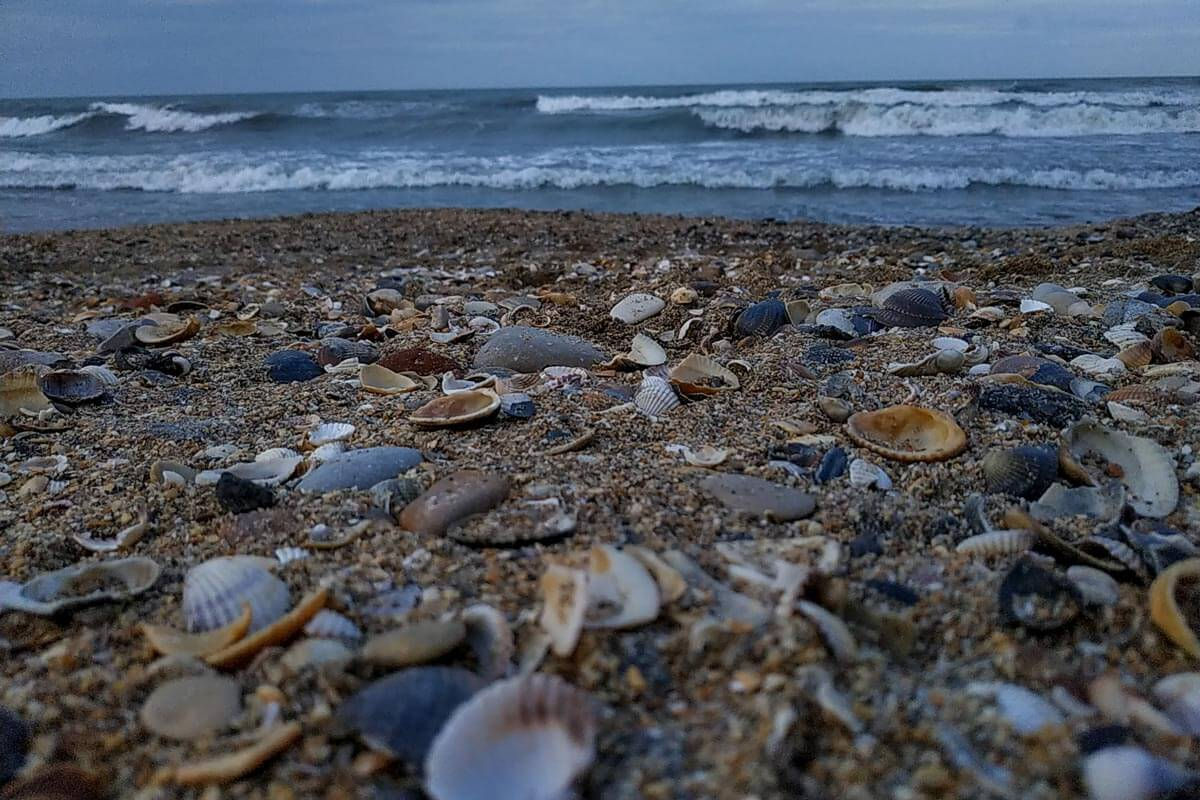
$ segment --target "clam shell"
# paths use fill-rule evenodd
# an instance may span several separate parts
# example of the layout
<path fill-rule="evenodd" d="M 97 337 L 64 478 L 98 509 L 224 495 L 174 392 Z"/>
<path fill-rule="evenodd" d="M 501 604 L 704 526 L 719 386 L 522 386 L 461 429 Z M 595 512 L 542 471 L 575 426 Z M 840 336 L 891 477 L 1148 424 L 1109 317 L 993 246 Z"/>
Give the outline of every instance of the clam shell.
<path fill-rule="evenodd" d="M 1168 451 L 1152 439 L 1132 436 L 1105 428 L 1093 421 L 1084 421 L 1073 426 L 1064 433 L 1059 459 L 1065 474 L 1081 476 L 1095 482 L 1080 464 L 1086 456 L 1093 455 L 1100 457 L 1121 472 L 1119 479 L 1126 486 L 1129 505 L 1141 516 L 1160 518 L 1165 517 L 1175 510 L 1179 500 L 1179 489 L 1174 463 Z"/>
<path fill-rule="evenodd" d="M 882 304 L 882 308 L 875 312 L 875 320 L 888 327 L 934 327 L 949 318 L 942 299 L 938 294 L 929 290 L 914 287 L 899 290 L 889 294 Z"/>
<path fill-rule="evenodd" d="M 658 586 L 649 572 L 636 558 L 610 545 L 603 545 L 590 549 L 587 588 L 589 608 L 585 620 L 586 627 L 619 629 L 635 627 L 652 621 L 658 616 L 660 604 Z"/>
<path fill-rule="evenodd" d="M 265 568 L 257 558 L 245 556 L 217 557 L 194 567 L 188 572 L 184 582 L 182 610 L 187 630 L 191 632 L 202 632 L 224 627 L 240 616 L 244 605 L 249 605 L 253 614 L 249 633 L 261 630 L 286 614 L 291 605 L 290 594 L 286 585 Z"/>
<path fill-rule="evenodd" d="M 735 330 L 740 337 L 756 336 L 761 337 L 768 337 L 790 322 L 787 307 L 780 299 L 768 299 L 752 305 L 742 311 L 738 316 L 735 322 Z"/>
<path fill-rule="evenodd" d="M 708 468 L 716 466 L 724 462 L 729 454 L 729 450 L 713 447 L 706 444 L 694 450 L 687 447 L 683 447 L 682 454 L 684 459 L 689 465 Z"/>
<path fill-rule="evenodd" d="M 981 465 L 988 493 L 1005 494 L 1031 499 L 1041 496 L 1058 475 L 1058 456 L 1055 448 L 1041 446 L 1023 446 L 1014 448 L 989 452 L 984 458 Z"/>
<path fill-rule="evenodd" d="M 141 593 L 150 588 L 158 579 L 161 569 L 154 561 L 146 558 L 129 558 L 125 559 L 81 564 L 40 575 L 20 586 L 10 585 L 7 591 L 0 591 L 0 607 L 44 616 L 103 601 L 122 600 Z"/>
<path fill-rule="evenodd" d="M 724 390 L 731 390 L 740 388 L 740 382 L 735 373 L 707 356 L 691 354 L 669 371 L 669 380 L 687 394 L 696 393 L 709 394 Z"/>
<path fill-rule="evenodd" d="M 1194 658 L 1200 659 L 1200 643 L 1192 622 L 1180 607 L 1179 596 L 1185 588 L 1194 595 L 1187 608 L 1195 609 L 1195 593 L 1200 582 L 1200 557 L 1176 562 L 1159 574 L 1151 585 L 1149 593 L 1150 615 L 1156 626 L 1178 646 Z"/>
<path fill-rule="evenodd" d="M 363 390 L 372 393 L 386 395 L 400 394 L 424 388 L 424 384 L 420 383 L 405 375 L 393 371 L 377 363 L 360 366 L 359 374 L 360 384 Z"/>
<path fill-rule="evenodd" d="M 800 325 L 805 323 L 811 312 L 810 304 L 806 301 L 797 299 L 785 303 L 786 314 L 789 322 L 793 325 Z"/>
<path fill-rule="evenodd" d="M 380 359 L 380 350 L 369 342 L 350 340 L 338 337 L 327 337 L 321 340 L 321 345 L 316 356 L 317 363 L 323 367 L 328 367 L 338 365 L 351 359 L 355 359 L 360 364 L 374 363 Z"/>
<path fill-rule="evenodd" d="M 680 404 L 680 400 L 671 384 L 665 379 L 652 376 L 645 376 L 634 399 L 634 405 L 639 411 L 652 419 L 656 419 L 665 415 Z"/>
<path fill-rule="evenodd" d="M 555 654 L 564 657 L 569 656 L 574 650 L 582 631 L 585 614 L 588 606 L 588 577 L 586 572 L 552 563 L 540 579 L 540 587 L 544 603 L 540 621 L 541 626 L 551 638 L 551 647 Z"/>
<path fill-rule="evenodd" d="M 1107 607 L 1116 605 L 1119 599 L 1119 586 L 1116 580 L 1106 572 L 1086 565 L 1073 565 L 1066 570 L 1067 577 L 1078 589 L 1085 604 L 1093 606 Z"/>
<path fill-rule="evenodd" d="M 884 491 L 890 490 L 893 485 L 892 480 L 882 468 L 866 460 L 856 458 L 851 461 L 848 468 L 850 485 L 863 488 L 873 486 Z"/>
<path fill-rule="evenodd" d="M 1028 531 L 1011 529 L 1009 530 L 994 530 L 976 534 L 961 541 L 955 547 L 956 552 L 977 556 L 989 557 L 1000 555 L 1009 555 L 1025 552 L 1031 548 L 1036 541 L 1036 536 Z"/>
<path fill-rule="evenodd" d="M 857 444 L 891 459 L 902 462 L 937 461 L 949 459 L 961 453 L 967 446 L 966 434 L 950 416 L 940 411 L 911 405 L 898 405 L 876 411 L 858 412 L 846 421 L 846 434 Z"/>
<path fill-rule="evenodd" d="M 1089 800 L 1146 800 L 1176 796 L 1171 793 L 1193 783 L 1197 778 L 1196 774 L 1175 763 L 1154 755 L 1135 745 L 1118 745 L 1099 749 L 1085 756 L 1081 763 L 1082 782 Z"/>
<path fill-rule="evenodd" d="M 596 719 L 589 696 L 555 676 L 535 674 L 497 682 L 458 707 L 434 740 L 425 763 L 425 788 L 434 800 L 555 800 L 562 797 L 576 777 L 590 766 L 595 756 Z"/>
<path fill-rule="evenodd" d="M 202 675 L 175 679 L 161 685 L 149 696 L 139 712 L 139 719 L 145 728 L 162 737 L 175 740 L 190 741 L 213 735 L 228 726 L 241 710 L 241 688 L 237 681 L 217 675 Z"/>
<path fill-rule="evenodd" d="M 88 372 L 69 370 L 57 370 L 42 375 L 38 382 L 43 394 L 51 400 L 71 405 L 75 405 L 94 401 L 102 397 L 106 389 L 106 385 L 102 379 Z"/>
<path fill-rule="evenodd" d="M 1181 333 L 1177 328 L 1166 327 L 1156 332 L 1151 345 L 1155 357 L 1159 362 L 1170 363 L 1193 360 L 1196 355 L 1195 349 L 1185 334 Z"/>
<path fill-rule="evenodd" d="M 137 327 L 134 331 L 134 336 L 138 342 L 153 347 L 160 347 L 178 343 L 188 339 L 195 335 L 199 329 L 199 323 L 193 316 L 185 319 L 166 320 L 154 325 L 144 325 Z"/>
<path fill-rule="evenodd" d="M 319 446 L 333 442 L 343 441 L 350 438 L 357 429 L 351 423 L 323 423 L 310 430 L 308 436 L 308 443 L 314 446 Z"/>
<path fill-rule="evenodd" d="M 424 427 L 439 427 L 463 424 L 492 416 L 499 409 L 501 402 L 498 394 L 486 389 L 464 391 L 436 398 L 415 410 L 408 419 L 412 424 Z"/>
<path fill-rule="evenodd" d="M 662 346 L 649 336 L 640 333 L 634 336 L 627 358 L 634 364 L 647 367 L 657 366 L 666 362 L 668 356 Z"/>
<path fill-rule="evenodd" d="M 353 641 L 360 639 L 363 635 L 361 630 L 349 619 L 340 613 L 326 609 L 322 609 L 304 626 L 304 633 L 309 636 L 317 638 L 338 639 Z"/>
<path fill-rule="evenodd" d="M 0 375 L 0 418 L 17 416 L 23 413 L 35 414 L 51 407 L 50 401 L 39 386 L 38 367 L 28 366 L 12 370 Z"/>

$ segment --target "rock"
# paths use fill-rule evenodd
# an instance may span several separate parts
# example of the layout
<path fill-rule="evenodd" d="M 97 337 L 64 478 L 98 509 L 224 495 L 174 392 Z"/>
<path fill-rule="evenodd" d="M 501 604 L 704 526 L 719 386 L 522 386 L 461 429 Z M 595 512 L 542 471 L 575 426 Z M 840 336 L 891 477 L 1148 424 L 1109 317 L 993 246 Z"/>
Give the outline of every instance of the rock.
<path fill-rule="evenodd" d="M 999 383 L 983 386 L 978 401 L 978 407 L 983 410 L 998 412 L 1006 415 L 1026 418 L 1036 422 L 1052 424 L 1056 427 L 1065 427 L 1086 414 L 1088 410 L 1087 404 L 1073 396 L 1053 389 L 1040 387 L 1034 384 L 1011 384 Z"/>
<path fill-rule="evenodd" d="M 422 459 L 420 451 L 404 447 L 382 446 L 348 451 L 324 463 L 307 473 L 297 486 L 300 491 L 311 492 L 326 492 L 344 489 L 369 489 L 379 482 L 393 478 L 419 464 Z"/>
<path fill-rule="evenodd" d="M 304 351 L 294 350 L 285 350 L 276 352 L 267 357 L 264 362 L 270 380 L 279 383 L 304 382 L 323 375 L 324 371 L 312 356 Z"/>
<path fill-rule="evenodd" d="M 398 518 L 401 526 L 410 531 L 433 536 L 441 536 L 450 525 L 466 517 L 490 510 L 504 500 L 510 489 L 509 481 L 502 476 L 475 470 L 460 470 L 439 480 L 406 507 Z"/>
<path fill-rule="evenodd" d="M 556 334 L 538 328 L 523 326 L 511 326 L 502 329 L 489 338 L 476 354 L 474 364 L 476 368 L 501 367 L 524 373 L 538 372 L 549 366 L 587 367 L 607 360 L 606 356 L 592 344 L 578 337 Z"/>
<path fill-rule="evenodd" d="M 467 301 L 463 307 L 464 314 L 471 316 L 480 316 L 493 317 L 498 313 L 499 308 L 496 304 L 486 301 Z"/>
<path fill-rule="evenodd" d="M 1130 322 L 1157 311 L 1158 307 L 1153 304 L 1132 298 L 1125 297 L 1115 299 L 1107 304 L 1103 314 L 1102 321 L 1107 329 L 1123 323 Z"/>
<path fill-rule="evenodd" d="M 434 660 L 452 651 L 464 641 L 466 634 L 465 624 L 458 620 L 417 622 L 368 638 L 362 649 L 361 656 L 364 661 L 381 666 L 394 668 L 418 665 Z"/>
<path fill-rule="evenodd" d="M 645 320 L 659 313 L 665 306 L 665 301 L 655 295 L 644 293 L 634 293 L 625 297 L 611 309 L 610 317 L 626 324 L 635 324 Z"/>
<path fill-rule="evenodd" d="M 292 645 L 283 655 L 280 660 L 283 665 L 293 673 L 299 673 L 307 667 L 313 667 L 319 670 L 336 670 L 349 664 L 353 657 L 353 652 L 338 640 L 323 638 L 305 638 Z"/>
<path fill-rule="evenodd" d="M 19 717 L 0 706 L 0 787 L 4 786 L 20 769 L 24 763 L 30 740 L 30 734 L 28 726 Z"/>
<path fill-rule="evenodd" d="M 462 367 L 451 358 L 421 347 L 415 347 L 386 352 L 382 355 L 377 363 L 394 372 L 412 372 L 422 376 L 431 375 L 440 376 L 448 371 L 458 373 L 462 371 Z"/>
<path fill-rule="evenodd" d="M 219 505 L 226 511 L 239 514 L 273 506 L 276 499 L 274 493 L 268 488 L 238 477 L 229 472 L 223 472 L 216 483 L 216 495 Z"/>
<path fill-rule="evenodd" d="M 783 522 L 804 518 L 812 514 L 815 509 L 815 500 L 813 496 L 797 489 L 780 485 L 755 477 L 736 474 L 722 473 L 707 477 L 701 483 L 701 488 L 731 509 L 757 516 L 765 516 L 772 521 Z"/>

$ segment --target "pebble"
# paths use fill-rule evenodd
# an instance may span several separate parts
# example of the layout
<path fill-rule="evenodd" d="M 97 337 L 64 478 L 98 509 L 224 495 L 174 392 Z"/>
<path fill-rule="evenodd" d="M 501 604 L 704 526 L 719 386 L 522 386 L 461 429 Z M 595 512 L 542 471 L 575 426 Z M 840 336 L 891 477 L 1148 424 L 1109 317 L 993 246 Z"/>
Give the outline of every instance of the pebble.
<path fill-rule="evenodd" d="M 461 470 L 438 480 L 404 509 L 399 516 L 400 525 L 408 530 L 430 536 L 441 536 L 451 524 L 471 515 L 484 512 L 498 505 L 509 494 L 510 482 L 502 476 L 475 470 Z"/>
<path fill-rule="evenodd" d="M 226 727 L 241 710 L 241 688 L 236 681 L 222 676 L 203 675 L 175 679 L 162 684 L 148 697 L 139 714 L 139 719 L 148 730 L 165 738 L 188 741 L 203 738 L 214 734 Z"/>
<path fill-rule="evenodd" d="M 0 707 L 0 788 L 12 779 L 24 763 L 30 742 L 30 732 L 28 726 L 18 717 L 4 707 Z"/>
<path fill-rule="evenodd" d="M 292 350 L 284 350 L 272 354 L 264 361 L 269 379 L 277 383 L 304 382 L 324 375 L 324 371 L 312 356 L 304 351 Z"/>
<path fill-rule="evenodd" d="M 815 499 L 812 495 L 797 489 L 776 484 L 756 477 L 726 473 L 719 473 L 703 479 L 700 487 L 730 509 L 758 516 L 766 515 L 771 521 L 785 522 L 804 518 L 812 514 L 816 506 Z"/>
<path fill-rule="evenodd" d="M 549 366 L 586 367 L 608 360 L 606 356 L 592 344 L 578 337 L 553 333 L 537 328 L 522 326 L 511 326 L 502 329 L 490 337 L 477 353 L 474 362 L 476 368 L 500 367 L 524 373 L 535 373 Z"/>
<path fill-rule="evenodd" d="M 367 663 L 392 668 L 411 666 L 433 661 L 458 647 L 466 638 L 466 627 L 460 620 L 416 622 L 369 638 L 363 645 L 360 657 Z"/>
<path fill-rule="evenodd" d="M 380 482 L 394 478 L 419 464 L 422 459 L 420 451 L 406 447 L 382 446 L 348 451 L 309 471 L 296 487 L 302 492 L 326 492 L 344 489 L 369 489 Z"/>

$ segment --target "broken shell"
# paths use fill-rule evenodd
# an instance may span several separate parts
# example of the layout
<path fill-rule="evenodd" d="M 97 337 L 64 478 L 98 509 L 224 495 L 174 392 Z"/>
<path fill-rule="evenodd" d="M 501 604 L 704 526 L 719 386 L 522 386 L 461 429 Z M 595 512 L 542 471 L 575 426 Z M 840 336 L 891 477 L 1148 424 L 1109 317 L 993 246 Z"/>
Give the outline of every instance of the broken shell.
<path fill-rule="evenodd" d="M 788 320 L 792 325 L 799 325 L 804 324 L 811 312 L 810 304 L 804 300 L 797 299 L 786 302 L 785 307 Z"/>
<path fill-rule="evenodd" d="M 880 467 L 863 459 L 856 458 L 850 462 L 848 470 L 851 485 L 864 488 L 873 486 L 884 491 L 890 490 L 893 485 L 892 481 L 885 471 Z"/>
<path fill-rule="evenodd" d="M 198 657 L 206 656 L 226 648 L 242 638 L 248 631 L 251 623 L 252 613 L 250 606 L 245 604 L 241 615 L 224 627 L 215 629 L 202 633 L 184 633 L 168 626 L 143 623 L 140 628 L 152 648 L 160 654 L 170 656 L 180 655 Z"/>
<path fill-rule="evenodd" d="M 685 306 L 690 305 L 698 300 L 699 296 L 698 292 L 694 288 L 681 286 L 672 291 L 669 298 L 671 303 L 678 305 Z"/>
<path fill-rule="evenodd" d="M 485 679 L 492 680 L 506 676 L 512 668 L 512 660 L 515 653 L 515 643 L 512 631 L 505 616 L 491 606 L 484 604 L 476 604 L 465 609 L 460 617 L 466 626 L 466 641 L 474 653 L 479 666 L 479 672 Z"/>
<path fill-rule="evenodd" d="M 796 604 L 797 610 L 812 622 L 820 634 L 827 647 L 837 660 L 845 662 L 854 660 L 857 655 L 857 644 L 846 624 L 838 617 L 821 606 L 806 600 L 799 600 Z"/>
<path fill-rule="evenodd" d="M 660 603 L 658 587 L 651 575 L 637 559 L 610 545 L 604 545 L 590 549 L 587 585 L 588 605 L 586 628 L 630 628 L 653 621 L 658 615 Z"/>
<path fill-rule="evenodd" d="M 967 447 L 966 434 L 950 416 L 940 411 L 911 405 L 898 405 L 876 411 L 859 412 L 851 416 L 846 423 L 847 435 L 857 444 L 891 459 L 902 462 L 935 461 L 945 460 L 958 455 Z"/>
<path fill-rule="evenodd" d="M 424 427 L 439 427 L 463 424 L 492 416 L 499 409 L 501 402 L 498 394 L 486 389 L 464 391 L 436 398 L 417 409 L 408 419 L 412 424 Z"/>
<path fill-rule="evenodd" d="M 1018 623 L 1034 630 L 1045 631 L 1056 629 L 1074 620 L 1082 610 L 1082 598 L 1079 591 L 1071 581 L 1041 566 L 1026 555 L 1018 560 L 1002 580 L 999 590 L 999 605 L 1002 618 L 1011 623 Z"/>
<path fill-rule="evenodd" d="M 1071 360 L 1070 364 L 1087 374 L 1096 378 L 1110 378 L 1120 376 L 1127 371 L 1126 365 L 1119 358 L 1106 358 L 1093 354 L 1083 354 Z"/>
<path fill-rule="evenodd" d="M 1009 722 L 1017 733 L 1024 736 L 1032 736 L 1047 727 L 1065 724 L 1065 717 L 1052 703 L 1030 690 L 1014 684 L 986 682 L 972 682 L 966 688 L 967 694 L 989 696 L 995 699 L 1002 716 Z"/>
<path fill-rule="evenodd" d="M 553 652 L 560 657 L 568 657 L 575 648 L 582 630 L 584 618 L 588 604 L 588 578 L 585 572 L 552 563 L 541 578 L 540 585 L 544 605 L 540 620 L 541 627 L 550 635 Z"/>
<path fill-rule="evenodd" d="M 735 373 L 709 357 L 692 353 L 669 371 L 668 378 L 684 395 L 699 394 L 712 394 L 726 390 L 733 390 L 739 388 L 740 382 Z"/>
<path fill-rule="evenodd" d="M 665 415 L 680 404 L 680 400 L 671 384 L 663 378 L 648 375 L 643 378 L 634 400 L 634 405 L 639 411 L 652 419 L 656 419 Z"/>
<path fill-rule="evenodd" d="M 274 553 L 276 558 L 281 565 L 285 565 L 308 558 L 310 555 L 309 551 L 299 547 L 282 547 L 275 549 Z"/>
<path fill-rule="evenodd" d="M 125 559 L 81 564 L 40 575 L 20 586 L 13 585 L 9 591 L 0 591 L 0 607 L 44 616 L 86 605 L 111 600 L 122 600 L 146 591 L 158 580 L 161 570 L 155 562 L 146 558 L 129 558 Z"/>
<path fill-rule="evenodd" d="M 1084 756 L 1081 766 L 1082 782 L 1090 800 L 1151 800 L 1155 798 L 1176 797 L 1171 793 L 1195 783 L 1197 775 L 1181 766 L 1151 753 L 1136 745 L 1117 745 L 1098 749 Z"/>
<path fill-rule="evenodd" d="M 993 530 L 973 535 L 959 542 L 955 548 L 956 552 L 975 556 L 990 557 L 1000 555 L 1011 555 L 1028 551 L 1037 540 L 1036 536 L 1028 530 Z"/>
<path fill-rule="evenodd" d="M 1168 451 L 1153 440 L 1129 435 L 1108 429 L 1092 421 L 1084 421 L 1073 426 L 1064 433 L 1062 445 L 1059 452 L 1060 464 L 1065 474 L 1083 482 L 1095 484 L 1095 480 L 1081 463 L 1089 455 L 1097 456 L 1106 462 L 1105 470 L 1120 471 L 1119 479 L 1126 486 L 1128 503 L 1139 515 L 1157 518 L 1165 517 L 1174 511 L 1179 501 L 1179 488 L 1173 461 Z"/>
<path fill-rule="evenodd" d="M 199 329 L 199 323 L 193 316 L 184 319 L 165 320 L 155 325 L 140 325 L 134 331 L 134 336 L 140 343 L 155 347 L 160 347 L 178 343 L 194 336 Z"/>
<path fill-rule="evenodd" d="M 314 446 L 320 446 L 332 442 L 343 441 L 351 437 L 356 429 L 354 425 L 347 423 L 322 423 L 308 432 L 308 443 Z"/>
<path fill-rule="evenodd" d="M 201 675 L 171 680 L 157 687 L 146 700 L 139 713 L 139 719 L 145 728 L 162 737 L 175 740 L 188 741 L 203 738 L 216 733 L 228 726 L 241 710 L 241 689 L 236 681 L 218 675 Z"/>
<path fill-rule="evenodd" d="M 954 337 L 937 337 L 932 340 L 931 344 L 937 351 L 946 350 L 954 350 L 959 352 L 966 353 L 971 345 L 965 340 Z"/>
<path fill-rule="evenodd" d="M 392 311 L 408 307 L 412 307 L 411 302 L 407 300 L 402 292 L 394 288 L 387 287 L 376 289 L 366 294 L 363 299 L 363 315 L 371 318 L 390 315 Z"/>
<path fill-rule="evenodd" d="M 781 327 L 790 322 L 787 309 L 784 303 L 777 299 L 769 299 L 754 304 L 742 311 L 738 316 L 735 323 L 735 330 L 740 337 L 756 336 L 761 337 L 770 337 Z"/>
<path fill-rule="evenodd" d="M 180 463 L 167 461 L 154 461 L 150 468 L 150 477 L 153 482 L 159 484 L 168 484 L 185 485 L 193 483 L 197 475 L 196 471 Z"/>
<path fill-rule="evenodd" d="M 483 690 L 456 709 L 434 741 L 425 762 L 426 789 L 434 800 L 555 800 L 562 797 L 576 777 L 590 766 L 595 756 L 596 719 L 589 696 L 554 675 L 535 674 L 501 681 Z"/>
<path fill-rule="evenodd" d="M 176 784 L 192 786 L 230 783 L 257 769 L 269 760 L 290 747 L 301 738 L 303 731 L 300 723 L 291 722 L 272 727 L 257 741 L 242 750 L 194 763 L 182 765 L 175 770 L 173 777 Z"/>
<path fill-rule="evenodd" d="M 43 394 L 51 400 L 69 405 L 76 405 L 94 401 L 102 397 L 106 389 L 104 381 L 98 377 L 87 372 L 70 370 L 60 370 L 43 374 L 38 382 Z"/>
<path fill-rule="evenodd" d="M 729 450 L 717 448 L 708 445 L 704 445 L 694 450 L 685 446 L 682 451 L 684 459 L 689 465 L 708 468 L 716 466 L 724 462 L 728 456 Z"/>
<path fill-rule="evenodd" d="M 960 370 L 965 362 L 965 354 L 957 350 L 942 350 L 911 363 L 892 363 L 887 365 L 887 371 L 891 374 L 901 377 L 908 377 L 931 376 L 939 374 L 951 374 Z"/>
<path fill-rule="evenodd" d="M 324 608 L 316 614 L 304 627 L 305 634 L 316 638 L 341 639 L 353 641 L 361 638 L 363 634 L 359 628 L 350 620 L 342 614 Z"/>
<path fill-rule="evenodd" d="M 1154 347 L 1148 340 L 1129 346 L 1118 352 L 1115 358 L 1122 362 L 1128 370 L 1138 369 L 1151 363 L 1154 356 Z"/>
<path fill-rule="evenodd" d="M 1188 338 L 1176 328 L 1170 327 L 1164 327 L 1156 333 L 1151 344 L 1153 354 L 1158 361 L 1165 363 L 1171 363 L 1195 359 L 1195 350 Z"/>
<path fill-rule="evenodd" d="M 1137 321 L 1117 325 L 1107 330 L 1103 335 L 1105 339 L 1119 348 L 1123 349 L 1150 341 L 1148 337 L 1136 329 Z"/>
<path fill-rule="evenodd" d="M 634 293 L 625 297 L 611 309 L 610 317 L 626 324 L 635 324 L 643 321 L 659 313 L 666 305 L 662 299 L 654 295 L 645 293 Z"/>
<path fill-rule="evenodd" d="M 844 423 L 853 412 L 853 407 L 848 401 L 842 398 L 832 397 L 822 395 L 817 398 L 818 408 L 832 421 L 836 423 Z"/>
<path fill-rule="evenodd" d="M 1184 733 L 1193 736 L 1200 734 L 1200 672 L 1185 672 L 1164 677 L 1155 684 L 1152 691 L 1167 715 Z"/>
<path fill-rule="evenodd" d="M 226 468 L 204 471 L 195 475 L 195 484 L 200 485 L 216 485 L 223 473 L 229 473 L 242 480 L 248 480 L 260 486 L 270 487 L 277 486 L 290 479 L 304 459 L 300 455 L 286 457 L 274 457 L 236 464 Z"/>
<path fill-rule="evenodd" d="M 361 656 L 365 662 L 390 668 L 406 667 L 435 660 L 455 649 L 466 638 L 465 624 L 457 620 L 440 621 L 429 620 L 411 623 L 371 637 L 362 645 Z"/>
<path fill-rule="evenodd" d="M 649 367 L 656 366 L 666 363 L 667 355 L 664 349 L 652 338 L 644 334 L 639 333 L 633 337 L 630 351 L 626 357 L 634 364 Z"/>
<path fill-rule="evenodd" d="M 188 632 L 202 632 L 224 627 L 242 615 L 244 605 L 249 605 L 252 613 L 250 632 L 256 632 L 273 623 L 285 614 L 290 606 L 290 597 L 287 585 L 262 566 L 258 559 L 248 556 L 217 557 L 197 565 L 188 572 L 184 582 L 182 610 Z"/>
<path fill-rule="evenodd" d="M 942 299 L 939 295 L 926 289 L 913 287 L 898 290 L 889 294 L 882 304 L 882 308 L 874 313 L 875 319 L 880 323 L 888 327 L 933 327 L 949 318 Z"/>
<path fill-rule="evenodd" d="M 1193 624 L 1197 619 L 1196 609 L 1197 585 L 1200 581 L 1200 559 L 1194 558 L 1174 563 L 1155 578 L 1149 590 L 1150 615 L 1157 627 L 1177 645 L 1191 656 L 1200 659 L 1200 641 L 1197 637 Z M 1187 613 L 1180 606 L 1180 595 L 1185 591 L 1190 595 L 1186 603 Z"/>
<path fill-rule="evenodd" d="M 285 643 L 298 634 L 312 617 L 322 609 L 328 597 L 328 589 L 323 587 L 303 597 L 292 610 L 266 627 L 207 657 L 206 662 L 219 668 L 235 668 L 243 665 L 265 648 Z"/>
<path fill-rule="evenodd" d="M 1066 570 L 1067 577 L 1078 589 L 1085 604 L 1104 607 L 1115 605 L 1119 599 L 1119 585 L 1112 576 L 1101 570 L 1085 565 L 1073 565 Z"/>
<path fill-rule="evenodd" d="M 39 387 L 38 370 L 37 366 L 29 366 L 8 371 L 0 376 L 0 418 L 17 416 L 23 413 L 34 414 L 51 408 L 50 400 Z"/>
<path fill-rule="evenodd" d="M 1040 446 L 1022 446 L 1014 448 L 989 452 L 983 459 L 981 466 L 988 493 L 1004 494 L 1031 499 L 1040 497 L 1058 476 L 1058 456 L 1055 448 Z"/>
<path fill-rule="evenodd" d="M 424 384 L 420 383 L 405 375 L 393 371 L 377 363 L 360 366 L 359 375 L 360 384 L 363 390 L 371 393 L 387 395 L 404 393 L 424 388 Z"/>
<path fill-rule="evenodd" d="M 676 601 L 686 592 L 687 584 L 680 572 L 661 558 L 654 552 L 639 546 L 627 546 L 624 551 L 634 557 L 652 573 L 659 588 L 662 601 L 669 603 Z"/>

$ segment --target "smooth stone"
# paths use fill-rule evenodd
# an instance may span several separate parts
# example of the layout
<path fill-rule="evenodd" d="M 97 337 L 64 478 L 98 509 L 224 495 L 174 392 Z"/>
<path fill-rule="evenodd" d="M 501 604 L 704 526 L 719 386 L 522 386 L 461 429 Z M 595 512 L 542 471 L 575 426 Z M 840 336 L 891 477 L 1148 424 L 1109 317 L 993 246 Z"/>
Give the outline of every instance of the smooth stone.
<path fill-rule="evenodd" d="M 466 627 L 460 620 L 416 622 L 369 638 L 362 648 L 361 656 L 364 661 L 376 665 L 395 668 L 419 665 L 436 659 L 452 651 L 462 643 L 466 636 Z"/>
<path fill-rule="evenodd" d="M 148 730 L 165 738 L 187 741 L 201 738 L 220 732 L 241 710 L 241 690 L 238 682 L 221 676 L 205 675 L 175 679 L 160 685 L 147 699 L 139 714 L 139 719 Z"/>
<path fill-rule="evenodd" d="M 407 530 L 433 536 L 441 536 L 450 525 L 469 516 L 490 510 L 503 501 L 510 491 L 510 483 L 505 477 L 476 470 L 461 470 L 438 480 L 404 509 L 399 516 L 399 523 Z"/>
<path fill-rule="evenodd" d="M 665 306 L 665 301 L 655 295 L 644 293 L 634 293 L 625 297 L 611 309 L 610 317 L 626 324 L 635 324 L 645 320 L 659 313 Z"/>
<path fill-rule="evenodd" d="M 305 638 L 291 646 L 281 657 L 280 662 L 293 673 L 299 673 L 307 667 L 314 667 L 318 669 L 339 669 L 349 664 L 353 657 L 353 652 L 338 640 L 324 638 Z"/>
<path fill-rule="evenodd" d="M 5 708 L 0 707 L 0 787 L 7 783 L 23 767 L 30 742 L 30 731 L 25 722 Z"/>
<path fill-rule="evenodd" d="M 272 354 L 265 359 L 264 363 L 270 380 L 279 383 L 304 382 L 323 375 L 324 371 L 312 356 L 304 351 L 294 350 L 284 350 Z"/>
<path fill-rule="evenodd" d="M 260 486 L 252 481 L 240 478 L 229 472 L 223 472 L 216 483 L 216 497 L 221 508 L 235 515 L 273 506 L 276 500 L 274 493 L 268 488 Z"/>
<path fill-rule="evenodd" d="M 419 464 L 423 460 L 420 451 L 406 447 L 382 446 L 348 451 L 324 463 L 307 473 L 297 486 L 300 491 L 311 492 L 326 492 L 344 489 L 369 489 L 380 482 L 394 478 Z"/>
<path fill-rule="evenodd" d="M 471 316 L 485 316 L 490 317 L 494 316 L 498 313 L 499 309 L 496 304 L 486 301 L 476 301 L 467 301 L 463 307 L 464 314 Z"/>
<path fill-rule="evenodd" d="M 477 353 L 474 362 L 475 368 L 501 367 L 524 373 L 535 373 L 549 366 L 587 367 L 607 360 L 606 356 L 592 344 L 578 337 L 553 333 L 537 328 L 525 326 L 511 326 L 502 329 L 490 337 Z"/>
<path fill-rule="evenodd" d="M 797 489 L 776 484 L 756 477 L 726 473 L 720 473 L 705 478 L 701 483 L 701 488 L 732 510 L 748 513 L 756 516 L 764 515 L 773 521 L 784 522 L 803 518 L 812 514 L 816 506 L 815 497 Z"/>

